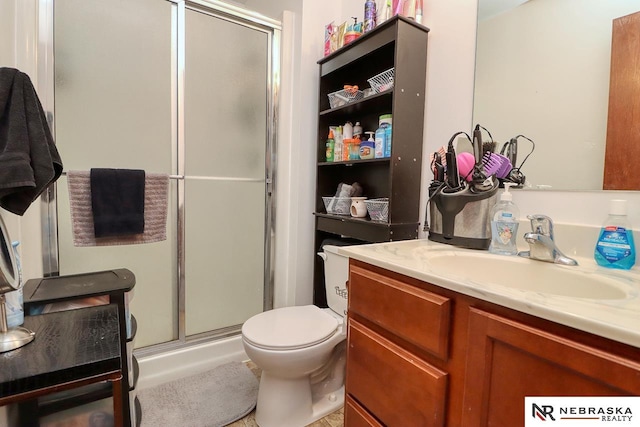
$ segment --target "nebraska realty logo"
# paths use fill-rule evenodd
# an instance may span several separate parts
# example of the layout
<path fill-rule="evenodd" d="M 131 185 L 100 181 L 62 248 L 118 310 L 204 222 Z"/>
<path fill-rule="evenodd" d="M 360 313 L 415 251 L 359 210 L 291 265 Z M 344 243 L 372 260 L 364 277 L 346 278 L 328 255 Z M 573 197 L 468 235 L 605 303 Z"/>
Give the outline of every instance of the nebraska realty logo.
<path fill-rule="evenodd" d="M 640 397 L 623 396 L 619 397 L 602 397 L 598 396 L 578 397 L 545 397 L 525 397 L 525 427 L 539 426 L 552 424 L 553 426 L 600 425 L 622 425 L 631 426 L 640 425 Z"/>

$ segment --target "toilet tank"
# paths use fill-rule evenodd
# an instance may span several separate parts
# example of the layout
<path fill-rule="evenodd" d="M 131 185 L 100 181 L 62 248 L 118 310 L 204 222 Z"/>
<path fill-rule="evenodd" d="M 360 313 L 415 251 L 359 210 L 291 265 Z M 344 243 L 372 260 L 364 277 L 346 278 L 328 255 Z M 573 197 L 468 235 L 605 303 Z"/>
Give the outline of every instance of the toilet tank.
<path fill-rule="evenodd" d="M 325 288 L 328 306 L 333 311 L 344 316 L 347 311 L 347 294 L 346 283 L 348 279 L 349 262 L 349 258 L 338 254 L 338 246 L 324 245 L 323 252 L 317 253 L 324 260 Z"/>

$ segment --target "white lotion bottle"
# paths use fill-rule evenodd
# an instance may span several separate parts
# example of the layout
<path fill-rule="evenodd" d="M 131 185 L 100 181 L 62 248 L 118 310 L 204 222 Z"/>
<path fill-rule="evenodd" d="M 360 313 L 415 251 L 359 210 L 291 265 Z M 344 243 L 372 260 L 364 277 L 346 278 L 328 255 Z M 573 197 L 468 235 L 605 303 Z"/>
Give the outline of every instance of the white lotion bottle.
<path fill-rule="evenodd" d="M 517 250 L 516 241 L 520 215 L 519 210 L 512 200 L 512 195 L 509 191 L 509 187 L 515 185 L 514 183 L 504 183 L 505 189 L 501 195 L 498 203 L 492 208 L 490 216 L 491 220 L 491 242 L 489 248 L 489 252 L 501 255 L 517 255 Z"/>

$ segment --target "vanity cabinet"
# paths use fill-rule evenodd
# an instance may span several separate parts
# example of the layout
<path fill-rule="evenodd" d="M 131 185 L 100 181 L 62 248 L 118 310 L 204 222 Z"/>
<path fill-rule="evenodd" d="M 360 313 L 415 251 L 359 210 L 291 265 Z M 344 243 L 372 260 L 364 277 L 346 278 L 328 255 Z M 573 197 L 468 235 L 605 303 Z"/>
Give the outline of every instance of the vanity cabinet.
<path fill-rule="evenodd" d="M 633 347 L 461 294 L 352 259 L 350 263 L 345 425 L 350 426 L 500 426 L 523 425 L 527 412 L 524 403 L 525 396 L 640 395 L 640 351 Z"/>
<path fill-rule="evenodd" d="M 339 237 L 355 239 L 361 242 L 378 242 L 418 238 L 420 191 L 426 86 L 427 38 L 429 29 L 401 16 L 395 16 L 346 46 L 319 61 L 319 91 L 318 124 L 315 142 L 317 155 L 315 201 L 315 252 L 319 251 L 324 239 Z M 379 127 L 379 116 L 393 114 L 391 156 L 387 158 L 326 162 L 326 143 L 330 127 L 359 122 L 365 132 L 374 131 Z M 322 198 L 335 195 L 340 183 L 352 184 L 356 182 L 363 186 L 363 195 L 370 199 L 389 198 L 388 220 L 380 221 L 327 213 Z M 344 85 L 356 85 L 362 90 L 370 87 L 368 80 L 390 69 L 394 69 L 393 87 L 332 109 L 328 95 L 343 89 Z M 324 288 L 323 263 L 316 258 L 314 280 L 314 304 L 326 307 Z"/>

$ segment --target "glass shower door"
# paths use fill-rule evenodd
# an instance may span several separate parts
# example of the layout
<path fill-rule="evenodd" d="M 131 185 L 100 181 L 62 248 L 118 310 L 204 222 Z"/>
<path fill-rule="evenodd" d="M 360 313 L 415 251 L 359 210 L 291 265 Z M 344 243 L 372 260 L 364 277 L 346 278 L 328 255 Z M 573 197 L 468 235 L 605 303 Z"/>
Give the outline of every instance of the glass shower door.
<path fill-rule="evenodd" d="M 184 198 L 185 246 L 184 261 L 185 299 L 185 330 L 187 336 L 238 326 L 253 315 L 264 311 L 266 229 L 268 126 L 268 99 L 270 36 L 265 30 L 187 7 L 185 12 L 184 143 Z"/>
<path fill-rule="evenodd" d="M 56 142 L 66 170 L 87 171 L 92 168 L 120 168 L 141 169 L 156 173 L 173 173 L 172 147 L 174 143 L 172 135 L 172 62 L 173 23 L 177 7 L 169 2 L 154 0 L 127 1 L 123 0 L 60 0 L 55 2 L 55 126 Z M 178 338 L 177 317 L 177 269 L 175 241 L 176 229 L 175 209 L 168 209 L 167 240 L 153 244 L 91 247 L 76 247 L 73 243 L 67 176 L 62 176 L 57 183 L 57 232 L 59 256 L 59 274 L 66 275 L 118 268 L 129 268 L 136 276 L 135 296 L 131 303 L 131 309 L 138 321 L 136 345 L 140 347 L 169 342 Z M 177 185 L 175 180 L 170 181 L 169 206 L 176 206 Z"/>

